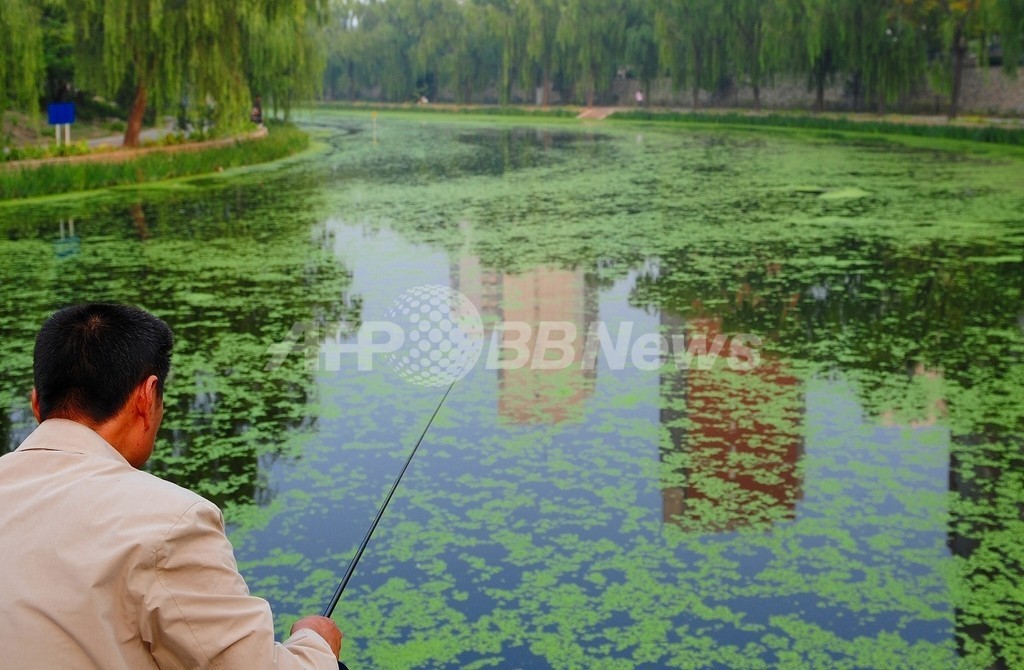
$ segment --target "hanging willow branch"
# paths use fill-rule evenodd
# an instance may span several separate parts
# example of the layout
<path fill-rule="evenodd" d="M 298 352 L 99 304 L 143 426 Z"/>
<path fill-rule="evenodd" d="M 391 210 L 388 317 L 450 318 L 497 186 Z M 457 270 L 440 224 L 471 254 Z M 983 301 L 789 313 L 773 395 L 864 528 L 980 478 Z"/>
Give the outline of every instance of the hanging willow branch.
<path fill-rule="evenodd" d="M 43 80 L 43 64 L 42 33 L 38 8 L 28 0 L 1 0 L 0 5 L 0 45 L 4 45 L 0 52 L 0 121 L 4 110 L 11 108 L 21 109 L 35 114 Z"/>
<path fill-rule="evenodd" d="M 323 14 L 323 4 L 317 0 L 65 0 L 75 32 L 77 74 L 80 87 L 95 90 L 111 98 L 128 85 L 135 93 L 124 144 L 131 146 L 137 143 L 142 114 L 149 105 L 164 112 L 184 104 L 194 109 L 207 109 L 216 127 L 226 132 L 246 122 L 252 98 L 251 86 L 288 78 L 290 96 L 309 93 L 321 78 L 323 54 L 311 48 L 310 22 Z"/>

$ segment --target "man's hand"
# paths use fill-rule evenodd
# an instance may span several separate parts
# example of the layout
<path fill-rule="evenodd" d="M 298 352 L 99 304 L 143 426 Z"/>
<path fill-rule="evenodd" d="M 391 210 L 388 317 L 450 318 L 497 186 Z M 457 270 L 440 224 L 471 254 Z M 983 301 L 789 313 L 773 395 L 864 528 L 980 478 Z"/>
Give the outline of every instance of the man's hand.
<path fill-rule="evenodd" d="M 320 616 L 308 616 L 297 621 L 291 628 L 291 634 L 295 634 L 299 630 L 304 629 L 308 629 L 313 631 L 322 637 L 330 646 L 336 658 L 340 656 L 343 634 L 333 620 Z"/>

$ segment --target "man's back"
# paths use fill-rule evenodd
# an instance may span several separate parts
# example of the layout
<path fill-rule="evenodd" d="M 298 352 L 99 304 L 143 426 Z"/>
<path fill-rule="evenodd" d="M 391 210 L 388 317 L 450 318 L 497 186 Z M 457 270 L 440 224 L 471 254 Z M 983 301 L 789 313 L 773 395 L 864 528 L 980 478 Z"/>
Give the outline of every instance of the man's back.
<path fill-rule="evenodd" d="M 311 630 L 300 631 L 282 646 L 274 643 L 270 610 L 266 602 L 250 596 L 237 568 L 216 507 L 193 493 L 135 469 L 94 431 L 70 420 L 52 419 L 43 423 L 18 450 L 0 459 L 0 554 L 4 557 L 0 577 L 0 658 L 11 668 L 98 667 L 106 670 L 189 667 L 338 667 L 328 644 Z"/>

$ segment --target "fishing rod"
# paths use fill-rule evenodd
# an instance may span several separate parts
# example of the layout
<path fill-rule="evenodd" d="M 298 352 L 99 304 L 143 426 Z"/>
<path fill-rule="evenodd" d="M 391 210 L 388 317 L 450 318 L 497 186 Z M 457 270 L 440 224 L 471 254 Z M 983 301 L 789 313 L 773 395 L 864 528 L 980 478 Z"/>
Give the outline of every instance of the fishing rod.
<path fill-rule="evenodd" d="M 450 385 L 438 404 L 395 481 L 383 502 L 358 548 L 350 562 L 332 598 L 323 611 L 323 616 L 330 618 L 355 570 L 374 532 L 402 479 L 437 415 L 458 379 L 455 379 Z"/>

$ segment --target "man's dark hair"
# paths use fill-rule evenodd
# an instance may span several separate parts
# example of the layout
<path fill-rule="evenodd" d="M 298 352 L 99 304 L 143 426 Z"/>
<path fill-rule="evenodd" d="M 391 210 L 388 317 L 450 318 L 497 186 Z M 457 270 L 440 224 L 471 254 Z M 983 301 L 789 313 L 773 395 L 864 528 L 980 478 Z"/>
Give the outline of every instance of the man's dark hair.
<path fill-rule="evenodd" d="M 104 423 L 120 411 L 135 388 L 151 375 L 157 375 L 160 395 L 169 370 L 173 341 L 170 328 L 162 320 L 143 310 L 125 305 L 94 303 L 64 308 L 53 314 L 44 324 L 36 340 L 34 351 L 34 382 L 42 421 L 48 418 L 89 419 L 98 424 Z"/>

